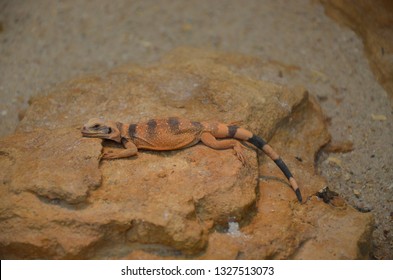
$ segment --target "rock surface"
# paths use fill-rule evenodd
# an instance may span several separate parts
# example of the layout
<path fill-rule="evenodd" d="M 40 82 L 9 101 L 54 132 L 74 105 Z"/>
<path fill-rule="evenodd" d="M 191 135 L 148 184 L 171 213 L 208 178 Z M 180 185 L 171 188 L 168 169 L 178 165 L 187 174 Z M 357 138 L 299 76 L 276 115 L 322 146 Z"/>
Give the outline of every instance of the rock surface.
<path fill-rule="evenodd" d="M 326 9 L 327 14 L 339 22 L 348 26 L 352 29 L 363 39 L 366 52 L 370 61 L 370 64 L 378 80 L 390 95 L 391 101 L 393 101 L 393 82 L 391 78 L 393 75 L 393 62 L 392 58 L 393 52 L 393 2 L 389 0 L 380 0 L 374 1 L 360 0 L 355 2 L 346 0 L 320 0 Z"/>
<path fill-rule="evenodd" d="M 251 259 L 271 258 L 275 259 L 368 258 L 370 237 L 373 223 L 371 215 L 358 212 L 344 202 L 327 204 L 315 197 L 315 193 L 326 185 L 324 179 L 315 174 L 314 164 L 317 151 L 330 140 L 319 107 L 302 87 L 289 88 L 260 80 L 263 64 L 257 59 L 240 55 L 210 52 L 193 49 L 177 49 L 152 66 L 144 68 L 133 65 L 120 67 L 100 76 L 86 77 L 67 82 L 50 90 L 47 94 L 34 98 L 16 133 L 0 140 L 0 170 L 1 174 L 0 203 L 0 256 L 4 259 L 18 258 L 70 259 L 75 258 L 112 259 L 127 258 L 139 259 L 150 258 Z M 300 206 L 277 167 L 262 154 L 257 155 L 251 148 L 246 150 L 247 166 L 243 167 L 230 150 L 218 151 L 199 145 L 183 150 L 167 152 L 142 152 L 135 158 L 99 162 L 102 140 L 81 138 L 79 131 L 81 125 L 91 117 L 105 117 L 125 122 L 145 120 L 152 116 L 181 116 L 196 120 L 218 120 L 229 123 L 234 121 L 269 140 L 286 161 L 301 185 L 305 203 Z M 103 146 L 116 145 L 104 142 Z"/>

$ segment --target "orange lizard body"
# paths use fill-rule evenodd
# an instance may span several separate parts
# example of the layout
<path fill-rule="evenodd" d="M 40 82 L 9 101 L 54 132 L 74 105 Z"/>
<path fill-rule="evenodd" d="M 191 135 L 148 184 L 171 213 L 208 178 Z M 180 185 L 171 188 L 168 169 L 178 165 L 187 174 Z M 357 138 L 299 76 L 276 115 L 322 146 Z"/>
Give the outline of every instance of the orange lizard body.
<path fill-rule="evenodd" d="M 146 122 L 134 124 L 128 124 L 95 118 L 88 121 L 82 128 L 82 136 L 89 137 L 107 139 L 122 143 L 125 149 L 121 150 L 111 150 L 107 151 L 102 154 L 102 159 L 112 159 L 123 158 L 137 155 L 138 149 L 157 150 L 161 151 L 168 150 L 174 150 L 192 146 L 200 142 L 214 149 L 233 149 L 236 155 L 241 162 L 245 165 L 245 158 L 242 151 L 243 147 L 238 140 L 246 141 L 252 144 L 261 150 L 273 160 L 285 175 L 296 194 L 299 201 L 302 202 L 302 197 L 298 186 L 287 166 L 275 151 L 261 138 L 246 129 L 233 125 L 228 125 L 217 122 L 194 122 L 183 118 L 172 117 L 160 119 L 152 119 Z M 230 139 L 217 140 L 217 138 L 228 138 Z"/>

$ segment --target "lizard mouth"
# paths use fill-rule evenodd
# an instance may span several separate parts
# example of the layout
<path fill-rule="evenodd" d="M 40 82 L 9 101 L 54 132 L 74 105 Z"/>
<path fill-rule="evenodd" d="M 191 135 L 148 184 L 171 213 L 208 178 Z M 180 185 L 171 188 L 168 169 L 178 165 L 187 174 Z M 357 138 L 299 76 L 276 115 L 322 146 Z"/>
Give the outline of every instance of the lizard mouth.
<path fill-rule="evenodd" d="M 81 131 L 82 135 L 85 137 L 99 138 L 103 138 L 107 137 L 111 134 L 112 130 L 111 128 L 107 127 L 103 127 L 97 130 L 93 130 L 84 127 Z"/>
<path fill-rule="evenodd" d="M 100 137 L 104 135 L 100 133 L 86 131 L 82 131 L 82 136 L 87 137 Z"/>

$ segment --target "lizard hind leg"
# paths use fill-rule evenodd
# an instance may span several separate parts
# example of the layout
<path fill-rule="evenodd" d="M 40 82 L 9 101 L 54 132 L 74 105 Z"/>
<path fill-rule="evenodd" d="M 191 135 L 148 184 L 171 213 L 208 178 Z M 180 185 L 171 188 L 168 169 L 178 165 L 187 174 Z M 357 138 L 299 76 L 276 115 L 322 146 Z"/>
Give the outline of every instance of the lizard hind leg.
<path fill-rule="evenodd" d="M 241 161 L 244 166 L 246 163 L 245 157 L 243 153 L 243 148 L 240 143 L 239 141 L 233 139 L 217 140 L 212 134 L 208 132 L 204 132 L 201 136 L 201 142 L 207 146 L 214 149 L 233 149 L 235 154 L 240 161 Z"/>

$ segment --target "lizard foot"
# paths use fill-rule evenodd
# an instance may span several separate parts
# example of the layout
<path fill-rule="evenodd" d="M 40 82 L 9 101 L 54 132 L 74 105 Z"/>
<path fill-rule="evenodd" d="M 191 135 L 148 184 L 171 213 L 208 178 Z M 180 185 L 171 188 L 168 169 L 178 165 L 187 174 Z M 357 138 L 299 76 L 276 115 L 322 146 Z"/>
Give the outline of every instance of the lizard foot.
<path fill-rule="evenodd" d="M 107 151 L 103 152 L 100 158 L 101 159 L 114 159 L 118 158 L 116 151 L 112 150 L 105 150 Z"/>
<path fill-rule="evenodd" d="M 244 155 L 242 146 L 239 144 L 240 145 L 235 145 L 233 148 L 234 152 L 237 157 L 245 167 L 246 163 L 246 160 Z"/>

